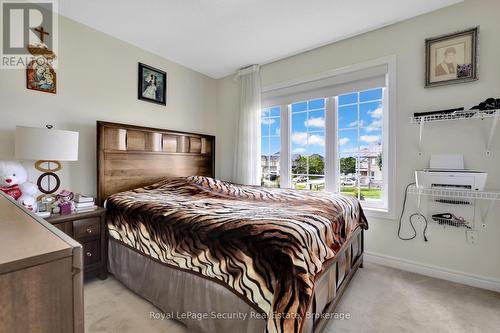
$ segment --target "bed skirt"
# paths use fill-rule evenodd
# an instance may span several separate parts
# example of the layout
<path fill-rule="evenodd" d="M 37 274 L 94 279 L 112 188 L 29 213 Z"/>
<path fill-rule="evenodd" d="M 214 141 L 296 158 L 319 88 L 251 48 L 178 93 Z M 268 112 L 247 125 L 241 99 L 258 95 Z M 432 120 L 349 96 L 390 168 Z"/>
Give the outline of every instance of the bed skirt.
<path fill-rule="evenodd" d="M 151 320 L 172 319 L 185 323 L 189 332 L 210 333 L 228 333 L 232 332 L 245 333 L 260 333 L 265 331 L 267 321 L 264 314 L 244 299 L 220 283 L 197 274 L 172 267 L 146 256 L 109 236 L 109 272 L 131 290 L 157 307 L 161 312 L 146 314 Z M 347 285 L 357 269 L 362 264 L 363 244 L 363 230 L 358 229 L 342 247 L 337 256 L 328 263 L 327 268 L 318 275 L 315 285 L 313 302 L 309 305 L 308 316 L 304 322 L 302 333 L 317 333 L 322 331 L 331 316 L 325 315 L 332 313 Z"/>

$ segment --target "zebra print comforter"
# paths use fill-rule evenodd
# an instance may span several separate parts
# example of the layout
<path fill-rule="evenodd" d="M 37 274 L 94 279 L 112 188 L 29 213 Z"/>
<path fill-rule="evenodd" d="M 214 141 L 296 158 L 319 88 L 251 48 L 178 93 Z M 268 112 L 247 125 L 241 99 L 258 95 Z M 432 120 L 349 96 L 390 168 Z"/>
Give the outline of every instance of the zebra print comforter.
<path fill-rule="evenodd" d="M 193 272 L 218 281 L 244 299 L 267 317 L 267 332 L 300 332 L 302 323 L 313 294 L 315 277 L 323 268 L 325 262 L 332 258 L 357 227 L 368 229 L 368 225 L 358 201 L 353 197 L 325 193 L 276 189 L 237 185 L 205 177 L 192 176 L 166 179 L 153 185 L 113 195 L 107 199 L 107 218 L 110 236 L 146 255 L 173 267 Z"/>

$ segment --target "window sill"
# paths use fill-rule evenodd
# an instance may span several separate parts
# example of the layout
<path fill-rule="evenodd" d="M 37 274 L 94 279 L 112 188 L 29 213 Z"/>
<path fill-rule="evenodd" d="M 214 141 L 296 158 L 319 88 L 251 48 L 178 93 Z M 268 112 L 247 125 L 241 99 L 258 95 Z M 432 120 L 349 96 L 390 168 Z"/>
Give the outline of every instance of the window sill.
<path fill-rule="evenodd" d="M 367 207 L 362 205 L 363 211 L 364 211 L 367 218 L 372 218 L 388 220 L 394 220 L 394 213 L 386 209 L 371 207 Z"/>

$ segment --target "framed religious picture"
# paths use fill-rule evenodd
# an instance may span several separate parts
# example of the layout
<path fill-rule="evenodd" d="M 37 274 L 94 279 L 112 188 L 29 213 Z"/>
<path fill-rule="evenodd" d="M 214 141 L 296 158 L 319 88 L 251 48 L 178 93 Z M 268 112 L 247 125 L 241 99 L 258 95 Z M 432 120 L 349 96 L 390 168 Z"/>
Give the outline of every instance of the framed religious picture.
<path fill-rule="evenodd" d="M 146 65 L 139 62 L 138 73 L 138 99 L 162 105 L 166 105 L 166 91 L 167 77 L 166 72 L 160 70 Z"/>
<path fill-rule="evenodd" d="M 26 72 L 27 76 L 27 88 L 29 89 L 56 94 L 56 74 L 54 70 L 45 57 L 38 57 L 34 60 L 33 60 L 28 64 Z"/>
<path fill-rule="evenodd" d="M 426 49 L 426 72 L 425 87 L 429 87 L 460 83 L 474 81 L 478 79 L 478 42 L 479 26 L 471 29 L 437 37 L 426 39 L 425 43 Z"/>

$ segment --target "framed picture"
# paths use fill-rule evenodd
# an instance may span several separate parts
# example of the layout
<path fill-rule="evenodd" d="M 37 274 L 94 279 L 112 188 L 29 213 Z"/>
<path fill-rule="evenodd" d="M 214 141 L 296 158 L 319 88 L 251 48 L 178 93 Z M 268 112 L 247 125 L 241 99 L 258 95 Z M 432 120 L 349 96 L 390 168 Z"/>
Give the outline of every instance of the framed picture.
<path fill-rule="evenodd" d="M 146 65 L 139 62 L 138 71 L 138 99 L 162 105 L 166 105 L 166 89 L 167 79 L 166 72 L 157 69 Z"/>
<path fill-rule="evenodd" d="M 425 40 L 426 52 L 426 72 L 425 87 L 429 87 L 460 83 L 474 81 L 478 79 L 478 41 L 479 27 L 474 28 L 442 36 L 431 38 Z"/>
<path fill-rule="evenodd" d="M 45 58 L 39 57 L 36 59 L 31 61 L 28 65 L 26 71 L 27 89 L 56 94 L 56 74 L 54 70 Z"/>

